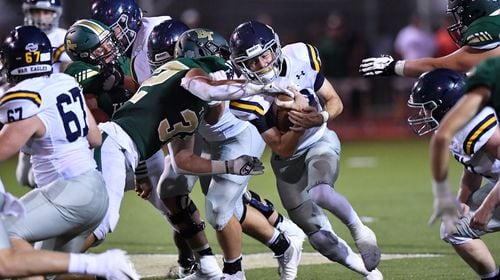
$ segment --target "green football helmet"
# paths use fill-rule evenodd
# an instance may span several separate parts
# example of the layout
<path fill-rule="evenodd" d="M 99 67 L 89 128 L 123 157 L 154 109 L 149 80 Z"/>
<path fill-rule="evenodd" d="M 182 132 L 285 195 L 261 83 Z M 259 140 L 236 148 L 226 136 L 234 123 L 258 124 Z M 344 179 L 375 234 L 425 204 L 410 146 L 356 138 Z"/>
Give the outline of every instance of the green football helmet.
<path fill-rule="evenodd" d="M 496 0 L 448 0 L 447 13 L 452 15 L 455 21 L 455 24 L 451 25 L 448 29 L 449 34 L 457 44 L 460 44 L 463 35 L 468 28 L 472 22 L 481 17 L 490 15 L 491 14 L 500 8 L 500 1 Z"/>
<path fill-rule="evenodd" d="M 75 22 L 68 30 L 65 37 L 65 50 L 73 61 L 80 61 L 95 65 L 103 65 L 116 62 L 116 59 L 120 54 L 116 38 L 110 28 L 99 21 L 91 19 L 83 19 Z"/>
<path fill-rule="evenodd" d="M 228 60 L 230 55 L 228 41 L 221 35 L 207 28 L 196 28 L 185 31 L 179 38 L 175 46 L 174 55 L 176 57 L 196 58 L 206 56 L 216 55 Z"/>

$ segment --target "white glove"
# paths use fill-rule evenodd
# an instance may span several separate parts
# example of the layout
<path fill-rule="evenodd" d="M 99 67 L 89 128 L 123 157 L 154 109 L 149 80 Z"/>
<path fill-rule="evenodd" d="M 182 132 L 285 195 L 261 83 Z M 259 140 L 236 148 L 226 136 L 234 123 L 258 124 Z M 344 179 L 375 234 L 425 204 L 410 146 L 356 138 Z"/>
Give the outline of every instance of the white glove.
<path fill-rule="evenodd" d="M 456 197 L 452 195 L 450 189 L 448 181 L 438 182 L 433 181 L 433 188 L 434 200 L 433 207 L 434 211 L 428 222 L 430 226 L 440 217 L 445 228 L 446 233 L 451 234 L 455 233 L 457 231 L 456 226 L 462 213 L 462 209 Z"/>
<path fill-rule="evenodd" d="M 218 70 L 220 71 L 213 72 L 208 74 L 210 78 L 211 79 L 215 81 L 226 80 L 228 79 L 227 74 L 225 70 Z"/>
<path fill-rule="evenodd" d="M 0 206 L 0 212 L 2 216 L 7 216 L 20 217 L 24 216 L 25 210 L 23 203 L 16 197 L 12 195 L 9 193 L 2 193 L 3 199 L 3 205 Z"/>
<path fill-rule="evenodd" d="M 247 155 L 243 155 L 235 159 L 227 161 L 227 168 L 228 174 L 242 175 L 242 176 L 251 175 L 259 175 L 264 173 L 264 167 L 262 163 L 259 158 Z"/>
<path fill-rule="evenodd" d="M 359 71 L 362 75 L 366 77 L 371 76 L 386 76 L 395 75 L 395 65 L 396 63 L 392 57 L 388 55 L 383 55 L 380 57 L 375 57 L 367 58 L 363 59 L 359 67 Z"/>
<path fill-rule="evenodd" d="M 270 83 L 264 85 L 251 83 L 251 82 L 246 83 L 244 86 L 245 95 L 247 96 L 264 93 L 284 93 L 290 96 L 290 97 L 294 97 L 294 93 L 288 88 L 293 88 L 298 90 L 298 87 L 294 84 L 288 79 L 284 77 L 278 77 Z"/>

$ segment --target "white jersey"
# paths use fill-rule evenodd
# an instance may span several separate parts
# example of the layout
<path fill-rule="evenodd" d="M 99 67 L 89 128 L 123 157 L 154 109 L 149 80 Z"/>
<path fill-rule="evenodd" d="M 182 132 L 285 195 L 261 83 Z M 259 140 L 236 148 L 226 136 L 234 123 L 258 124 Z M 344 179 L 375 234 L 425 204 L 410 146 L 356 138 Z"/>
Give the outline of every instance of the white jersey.
<path fill-rule="evenodd" d="M 316 107 L 320 112 L 322 109 L 318 96 L 315 92 L 322 86 L 325 78 L 320 72 L 321 63 L 317 49 L 311 45 L 303 43 L 293 43 L 282 48 L 283 64 L 280 76 L 286 77 L 301 90 L 301 92 L 307 96 L 311 105 Z M 274 125 L 269 123 L 270 118 L 266 116 L 275 98 L 265 95 L 256 95 L 250 97 L 230 102 L 231 112 L 239 118 L 243 120 L 251 121 L 258 129 L 261 134 Z M 320 126 L 308 129 L 299 141 L 297 151 L 306 148 L 320 139 L 326 130 L 326 123 Z"/>
<path fill-rule="evenodd" d="M 57 73 L 64 72 L 60 70 L 61 63 L 68 63 L 72 61 L 65 50 L 64 44 L 64 40 L 67 30 L 60 28 L 55 28 L 49 33 L 47 33 L 47 37 L 48 37 L 54 50 L 53 57 L 53 73 Z"/>
<path fill-rule="evenodd" d="M 197 132 L 205 139 L 210 142 L 214 141 L 215 142 L 223 141 L 228 139 L 234 137 L 246 129 L 249 124 L 248 122 L 240 120 L 231 113 L 229 109 L 229 103 L 225 101 L 225 108 L 223 114 L 217 123 L 213 125 L 209 125 L 204 121 L 201 122 Z"/>
<path fill-rule="evenodd" d="M 152 72 L 148 62 L 147 53 L 147 46 L 148 38 L 154 27 L 164 21 L 172 18 L 169 16 L 159 16 L 157 17 L 143 17 L 141 26 L 138 32 L 132 48 L 132 55 L 131 53 L 132 61 L 132 74 L 134 79 L 140 84 L 151 76 Z"/>
<path fill-rule="evenodd" d="M 97 167 L 92 156 L 86 136 L 88 132 L 87 113 L 84 98 L 80 87 L 73 77 L 62 73 L 47 76 L 24 80 L 6 91 L 0 98 L 0 122 L 8 123 L 36 116 L 43 122 L 46 130 L 45 135 L 39 138 L 32 137 L 28 142 L 32 152 L 31 161 L 36 182 L 38 186 L 44 186 L 57 180 L 72 178 Z"/>
<path fill-rule="evenodd" d="M 461 163 L 469 172 L 480 174 L 491 182 L 496 182 L 500 173 L 500 161 L 490 157 L 484 152 L 481 149 L 487 142 L 497 128 L 497 119 L 494 110 L 490 107 L 486 107 L 478 114 L 461 130 L 453 138 L 449 148 L 455 159 Z"/>

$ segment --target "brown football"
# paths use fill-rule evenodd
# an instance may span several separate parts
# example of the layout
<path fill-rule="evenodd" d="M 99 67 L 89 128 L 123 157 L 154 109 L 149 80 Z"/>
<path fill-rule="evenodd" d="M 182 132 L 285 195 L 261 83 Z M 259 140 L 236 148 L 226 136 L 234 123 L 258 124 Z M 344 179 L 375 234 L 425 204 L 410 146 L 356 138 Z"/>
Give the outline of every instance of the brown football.
<path fill-rule="evenodd" d="M 279 106 L 275 103 L 273 101 L 272 108 L 271 106 L 272 112 L 273 122 L 276 127 L 280 132 L 285 133 L 291 129 L 289 128 L 293 125 L 292 124 L 288 118 L 288 113 L 290 109 Z M 294 99 L 288 95 L 283 93 L 284 94 L 277 94 L 276 97 L 279 100 L 285 102 L 291 101 Z"/>

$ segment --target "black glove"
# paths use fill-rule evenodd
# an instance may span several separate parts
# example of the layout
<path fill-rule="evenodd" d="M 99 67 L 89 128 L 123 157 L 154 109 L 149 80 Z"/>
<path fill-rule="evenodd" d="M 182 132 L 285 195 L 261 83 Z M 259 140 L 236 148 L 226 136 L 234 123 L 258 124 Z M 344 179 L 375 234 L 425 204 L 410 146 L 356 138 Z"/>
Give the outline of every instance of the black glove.
<path fill-rule="evenodd" d="M 124 74 L 122 73 L 121 69 L 117 66 L 112 65 L 108 65 L 103 68 L 101 72 L 102 80 L 102 90 L 107 91 L 111 90 L 111 89 L 121 85 L 123 85 Z"/>

